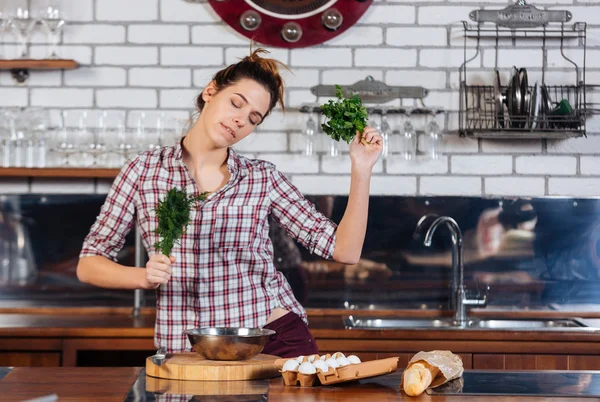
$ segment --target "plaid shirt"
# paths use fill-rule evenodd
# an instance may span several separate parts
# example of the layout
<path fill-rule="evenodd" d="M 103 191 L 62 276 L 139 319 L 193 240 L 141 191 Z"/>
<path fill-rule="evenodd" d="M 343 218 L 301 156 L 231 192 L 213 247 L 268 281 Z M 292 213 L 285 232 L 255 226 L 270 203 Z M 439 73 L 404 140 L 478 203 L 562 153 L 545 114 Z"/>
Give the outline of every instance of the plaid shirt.
<path fill-rule="evenodd" d="M 270 162 L 245 158 L 229 148 L 227 164 L 231 177 L 225 186 L 202 201 L 191 212 L 191 221 L 180 241 L 173 249 L 172 254 L 176 259 L 170 281 L 157 288 L 157 313 L 155 329 L 155 346 L 165 346 L 169 352 L 192 351 L 191 347 L 182 330 L 196 327 L 263 327 L 273 309 L 280 307 L 293 312 L 307 322 L 305 310 L 294 297 L 292 290 L 284 276 L 275 269 L 273 261 L 273 246 L 269 237 L 269 214 L 295 239 L 311 252 L 328 259 L 332 257 L 335 241 L 336 224 L 321 214 Z M 114 261 L 135 221 L 141 230 L 144 245 L 150 256 L 156 252 L 153 245 L 158 240 L 155 207 L 171 188 L 178 187 L 193 195 L 199 195 L 198 188 L 182 160 L 182 147 L 178 145 L 145 152 L 127 162 L 115 180 L 97 218 L 84 242 L 80 257 L 101 255 Z"/>

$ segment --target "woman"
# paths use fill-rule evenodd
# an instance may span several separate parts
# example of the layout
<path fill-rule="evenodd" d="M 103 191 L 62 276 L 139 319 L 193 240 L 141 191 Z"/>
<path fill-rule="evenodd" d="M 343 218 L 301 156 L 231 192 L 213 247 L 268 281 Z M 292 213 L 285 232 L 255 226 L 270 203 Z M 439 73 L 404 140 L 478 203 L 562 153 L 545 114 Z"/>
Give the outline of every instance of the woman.
<path fill-rule="evenodd" d="M 317 255 L 345 263 L 356 263 L 360 256 L 366 229 L 370 179 L 372 168 L 381 154 L 382 140 L 374 128 L 367 127 L 350 145 L 352 170 L 349 200 L 345 214 L 338 227 L 323 215 L 269 162 L 245 158 L 237 154 L 231 147 L 248 136 L 266 118 L 277 103 L 283 107 L 284 83 L 278 71 L 280 62 L 259 56 L 264 50 L 258 49 L 249 56 L 217 73 L 197 98 L 199 117 L 180 143 L 175 146 L 145 152 L 128 161 L 115 180 L 98 217 L 85 240 L 77 269 L 78 278 L 83 282 L 106 288 L 133 289 L 157 289 L 157 312 L 155 330 L 155 344 L 166 348 L 168 352 L 190 351 L 191 347 L 182 331 L 194 327 L 263 327 L 277 331 L 262 352 L 286 357 L 318 353 L 314 339 L 308 330 L 306 312 L 296 300 L 286 279 L 274 268 L 268 221 L 269 214 L 296 240 Z M 157 240 L 155 206 L 173 186 L 183 189 L 192 196 L 207 191 L 211 194 L 191 211 L 191 223 L 169 257 L 157 253 L 153 246 Z M 144 245 L 150 257 L 145 268 L 124 266 L 116 263 L 116 256 L 135 221 L 141 229 Z M 360 144 L 361 136 L 371 144 Z"/>

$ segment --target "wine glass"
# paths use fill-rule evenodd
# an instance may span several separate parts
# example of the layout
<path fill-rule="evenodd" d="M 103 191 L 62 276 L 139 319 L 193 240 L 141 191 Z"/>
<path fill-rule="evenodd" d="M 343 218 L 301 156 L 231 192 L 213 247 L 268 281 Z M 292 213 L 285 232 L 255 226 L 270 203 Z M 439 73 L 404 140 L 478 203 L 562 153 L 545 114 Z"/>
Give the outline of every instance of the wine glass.
<path fill-rule="evenodd" d="M 306 122 L 306 125 L 303 133 L 304 135 L 304 147 L 303 154 L 306 156 L 310 156 L 314 155 L 315 135 L 318 131 L 317 124 L 313 117 L 313 113 L 311 112 Z"/>
<path fill-rule="evenodd" d="M 436 160 L 440 158 L 442 151 L 442 143 L 443 139 L 441 129 L 437 123 L 436 118 L 436 113 L 434 110 L 429 116 L 430 120 L 426 127 L 423 137 L 425 141 L 422 150 L 425 155 L 432 160 Z"/>
<path fill-rule="evenodd" d="M 381 113 L 381 123 L 379 127 L 379 132 L 382 137 L 383 142 L 382 155 L 383 158 L 386 159 L 390 156 L 390 144 L 391 138 L 393 131 L 388 121 L 387 117 L 387 113 L 389 108 L 385 106 L 382 106 Z"/>
<path fill-rule="evenodd" d="M 417 135 L 415 130 L 410 119 L 410 115 L 412 111 L 410 109 L 406 109 L 404 116 L 404 122 L 403 126 L 401 130 L 401 157 L 407 161 L 411 161 L 416 159 L 417 143 Z"/>
<path fill-rule="evenodd" d="M 37 22 L 36 20 L 30 18 L 30 14 L 28 9 L 22 7 L 18 7 L 10 20 L 11 21 L 11 25 L 18 38 L 19 42 L 19 58 L 28 58 L 28 46 L 29 38 L 33 29 Z"/>
<path fill-rule="evenodd" d="M 58 45 L 60 39 L 60 33 L 62 28 L 65 24 L 65 16 L 63 11 L 53 6 L 48 6 L 41 11 L 39 16 L 42 24 L 47 32 L 49 44 L 49 58 L 54 59 L 60 58 L 57 53 Z"/>

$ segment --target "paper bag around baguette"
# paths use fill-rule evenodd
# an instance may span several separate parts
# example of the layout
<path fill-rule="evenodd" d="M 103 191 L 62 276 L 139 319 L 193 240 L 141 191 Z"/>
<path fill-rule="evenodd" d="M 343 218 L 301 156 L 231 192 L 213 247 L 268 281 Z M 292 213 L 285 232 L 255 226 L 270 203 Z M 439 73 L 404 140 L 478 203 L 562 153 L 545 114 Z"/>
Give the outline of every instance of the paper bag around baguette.
<path fill-rule="evenodd" d="M 401 386 L 409 396 L 417 396 L 424 392 L 427 388 L 434 388 L 462 376 L 464 370 L 461 358 L 449 351 L 444 351 L 437 350 L 428 352 L 419 352 L 412 358 L 403 374 L 401 382 Z"/>

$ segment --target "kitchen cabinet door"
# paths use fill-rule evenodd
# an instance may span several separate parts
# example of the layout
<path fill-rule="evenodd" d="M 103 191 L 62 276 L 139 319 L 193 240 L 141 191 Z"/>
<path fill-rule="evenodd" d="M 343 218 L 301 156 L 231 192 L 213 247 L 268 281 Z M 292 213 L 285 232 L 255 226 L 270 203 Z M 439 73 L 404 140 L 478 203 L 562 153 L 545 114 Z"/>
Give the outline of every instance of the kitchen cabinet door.
<path fill-rule="evenodd" d="M 511 354 L 473 354 L 473 369 L 490 370 L 496 369 L 499 370 L 566 370 L 570 369 L 569 364 L 569 356 L 563 355 L 533 355 Z"/>
<path fill-rule="evenodd" d="M 0 352 L 0 366 L 25 367 L 59 367 L 61 358 L 60 353 L 56 352 Z"/>

